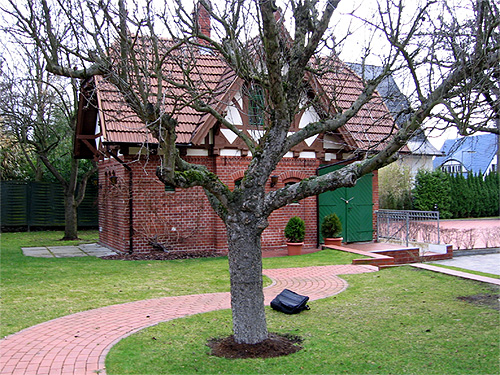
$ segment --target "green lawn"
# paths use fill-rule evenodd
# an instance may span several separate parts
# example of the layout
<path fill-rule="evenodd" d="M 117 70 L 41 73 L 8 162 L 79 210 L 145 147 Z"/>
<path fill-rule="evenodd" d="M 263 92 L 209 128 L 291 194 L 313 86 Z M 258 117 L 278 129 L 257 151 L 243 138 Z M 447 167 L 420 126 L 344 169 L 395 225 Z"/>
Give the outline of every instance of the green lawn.
<path fill-rule="evenodd" d="M 119 342 L 107 356 L 106 367 L 109 374 L 291 374 L 499 374 L 499 342 L 500 332 L 498 311 L 459 300 L 459 296 L 492 293 L 494 288 L 478 283 L 416 269 L 407 266 L 383 270 L 377 273 L 343 276 L 349 283 L 349 288 L 337 296 L 309 303 L 312 309 L 296 315 L 286 315 L 267 309 L 268 326 L 271 331 L 302 336 L 304 349 L 287 357 L 264 359 L 245 359 L 231 360 L 210 356 L 206 341 L 214 337 L 223 337 L 231 333 L 231 314 L 229 310 L 213 312 L 167 322 L 146 329 Z"/>
<path fill-rule="evenodd" d="M 208 338 L 225 336 L 231 333 L 231 315 L 229 310 L 208 313 L 168 322 L 146 329 L 118 343 L 109 354 L 107 361 L 107 374 L 212 373 L 272 373 L 289 374 L 300 373 L 401 374 L 499 374 L 499 311 L 458 300 L 459 296 L 498 293 L 498 289 L 491 286 L 409 267 L 397 267 L 374 273 L 342 276 L 349 282 L 349 288 L 337 296 L 312 302 L 310 311 L 290 316 L 267 309 L 270 331 L 299 335 L 304 339 L 302 351 L 287 357 L 269 359 L 229 360 L 209 356 L 205 344 Z M 226 258 L 167 261 L 107 261 L 92 257 L 57 259 L 23 257 L 21 246 L 61 245 L 62 232 L 1 233 L 1 336 L 44 321 L 75 312 L 123 302 L 166 296 L 225 291 L 230 290 Z M 264 259 L 264 268 L 273 268 L 350 263 L 357 255 L 329 250 L 303 256 Z M 97 232 L 85 232 L 80 235 L 87 242 L 94 242 Z"/>
<path fill-rule="evenodd" d="M 47 320 L 73 313 L 119 303 L 166 296 L 225 291 L 229 291 L 229 278 L 226 258 L 209 258 L 193 260 L 159 261 L 118 261 L 104 260 L 93 257 L 65 258 L 42 258 L 26 257 L 22 255 L 21 247 L 47 245 L 59 245 L 71 243 L 56 241 L 63 236 L 63 232 L 34 232 L 30 233 L 1 233 L 1 286 L 2 296 L 1 315 L 1 337 Z M 97 232 L 84 232 L 79 235 L 89 241 L 96 241 Z"/>
<path fill-rule="evenodd" d="M 66 245 L 97 241 L 98 233 L 93 231 L 79 233 L 83 241 L 59 241 L 63 232 L 4 233 L 0 235 L 1 249 L 1 267 L 0 271 L 2 300 L 0 308 L 0 337 L 13 333 L 30 326 L 58 317 L 77 312 L 114 304 L 167 296 L 229 291 L 229 277 L 227 257 L 168 261 L 119 261 L 104 260 L 93 257 L 65 258 L 42 258 L 26 257 L 22 255 L 21 247 Z M 269 258 L 264 260 L 264 268 L 293 267 L 305 265 L 343 264 L 352 262 L 353 255 L 338 251 L 327 250 L 317 253 L 294 257 Z"/>

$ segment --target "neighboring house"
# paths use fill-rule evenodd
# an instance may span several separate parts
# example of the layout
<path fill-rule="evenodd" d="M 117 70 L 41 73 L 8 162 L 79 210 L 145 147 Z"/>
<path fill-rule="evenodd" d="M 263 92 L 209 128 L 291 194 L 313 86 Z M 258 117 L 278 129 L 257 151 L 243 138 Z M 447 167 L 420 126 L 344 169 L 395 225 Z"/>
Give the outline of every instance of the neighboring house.
<path fill-rule="evenodd" d="M 408 152 L 401 152 L 400 155 L 399 163 L 410 168 L 410 172 L 413 178 L 420 169 L 433 170 L 433 157 L 444 155 L 432 145 L 427 138 L 421 129 L 407 142 Z M 391 113 L 397 125 L 400 126 L 408 120 L 410 116 L 408 110 L 411 106 L 406 96 L 402 93 L 392 76 L 387 76 L 377 87 L 378 92 Z M 359 75 L 367 80 L 372 79 L 381 74 L 383 68 L 379 66 L 348 63 L 349 66 Z"/>
<path fill-rule="evenodd" d="M 183 189 L 166 186 L 155 177 L 155 170 L 160 164 L 156 141 L 128 106 L 118 91 L 100 76 L 82 83 L 74 156 L 81 158 L 99 157 L 99 217 L 100 243 L 118 251 L 148 251 L 154 248 L 228 251 L 224 224 L 211 208 L 202 188 Z M 267 192 L 320 173 L 320 166 L 336 164 L 335 168 L 355 159 L 356 155 L 379 149 L 394 129 L 393 120 L 379 96 L 375 96 L 366 106 L 339 131 L 312 137 L 293 148 L 278 165 L 266 187 Z M 189 162 L 204 165 L 232 189 L 239 184 L 252 157 L 245 144 L 211 115 L 199 113 L 188 107 L 174 108 L 172 101 L 166 100 L 165 106 L 178 121 L 177 145 L 182 156 Z M 218 110 L 243 131 L 256 139 L 262 135 L 263 118 L 256 111 L 262 98 L 257 87 L 241 80 L 219 56 L 201 51 L 193 56 L 200 77 L 214 94 L 212 99 Z M 338 107 L 347 108 L 362 90 L 362 81 L 344 64 L 334 57 L 329 72 L 319 79 L 309 76 L 310 91 L 303 101 L 312 104 L 297 116 L 289 132 L 295 131 L 312 121 L 334 114 Z M 275 211 L 269 218 L 269 225 L 262 235 L 262 249 L 276 249 L 286 246 L 283 231 L 289 218 L 298 215 L 306 221 L 306 246 L 317 246 L 319 210 L 317 197 L 309 197 Z M 369 241 L 373 235 L 373 212 L 378 209 L 377 172 L 365 177 L 361 194 L 368 195 L 368 215 L 364 214 L 363 237 L 352 237 Z M 173 63 L 168 65 L 170 76 L 182 78 L 180 67 Z M 351 219 L 349 231 L 358 231 Z M 336 98 L 334 109 L 328 98 Z"/>
<path fill-rule="evenodd" d="M 466 177 L 470 174 L 479 174 L 477 173 L 487 174 L 493 171 L 498 171 L 498 147 L 499 139 L 498 135 L 492 134 L 482 134 L 480 135 L 463 137 L 461 138 L 446 140 L 441 150 L 445 156 L 437 157 L 434 161 L 434 168 L 437 169 L 439 168 L 448 173 L 463 173 Z"/>

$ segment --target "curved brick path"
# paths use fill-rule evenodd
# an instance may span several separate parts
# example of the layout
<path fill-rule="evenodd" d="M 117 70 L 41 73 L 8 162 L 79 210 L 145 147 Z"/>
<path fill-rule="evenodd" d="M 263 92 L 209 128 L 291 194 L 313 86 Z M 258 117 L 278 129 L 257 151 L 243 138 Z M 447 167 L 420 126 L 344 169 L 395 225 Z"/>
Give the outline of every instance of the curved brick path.
<path fill-rule="evenodd" d="M 94 374 L 98 371 L 103 375 L 106 355 L 112 346 L 125 337 L 146 327 L 165 321 L 185 316 L 214 310 L 231 308 L 229 293 L 213 293 L 208 294 L 168 297 L 120 304 L 82 312 L 66 316 L 36 325 L 9 336 L 0 341 L 0 374 L 34 374 L 38 375 L 49 374 Z M 377 271 L 377 267 L 360 265 L 337 265 L 282 269 L 273 269 L 263 270 L 264 274 L 273 280 L 273 284 L 265 289 L 265 301 L 267 305 L 283 288 L 289 288 L 301 294 L 307 295 L 313 300 L 327 297 L 341 292 L 346 289 L 347 283 L 335 275 L 369 272 Z"/>

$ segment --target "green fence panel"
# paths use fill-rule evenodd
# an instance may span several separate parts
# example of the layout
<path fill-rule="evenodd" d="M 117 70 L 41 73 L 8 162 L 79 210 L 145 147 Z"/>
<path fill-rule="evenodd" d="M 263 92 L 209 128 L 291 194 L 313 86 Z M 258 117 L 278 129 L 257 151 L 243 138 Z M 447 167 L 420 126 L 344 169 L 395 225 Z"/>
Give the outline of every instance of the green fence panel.
<path fill-rule="evenodd" d="M 97 185 L 92 184 L 88 184 L 87 187 L 85 197 L 84 199 L 78 208 L 78 225 L 83 227 L 98 226 L 98 189 Z"/>
<path fill-rule="evenodd" d="M 1 215 L 0 222 L 2 226 L 28 226 L 28 193 L 29 187 L 27 182 L 8 181 L 0 182 L 1 208 Z"/>
<path fill-rule="evenodd" d="M 29 226 L 64 226 L 64 196 L 62 187 L 59 185 L 43 182 L 31 182 L 30 201 L 30 207 Z"/>
<path fill-rule="evenodd" d="M 64 195 L 63 188 L 58 184 L 46 182 L 35 182 L 1 181 L 0 184 L 1 208 L 0 213 L 0 223 L 2 228 L 31 227 L 46 227 L 65 226 L 64 203 Z M 98 226 L 98 216 L 97 203 L 98 190 L 96 185 L 88 184 L 86 191 L 86 195 L 78 210 L 78 225 L 84 227 L 94 227 Z"/>

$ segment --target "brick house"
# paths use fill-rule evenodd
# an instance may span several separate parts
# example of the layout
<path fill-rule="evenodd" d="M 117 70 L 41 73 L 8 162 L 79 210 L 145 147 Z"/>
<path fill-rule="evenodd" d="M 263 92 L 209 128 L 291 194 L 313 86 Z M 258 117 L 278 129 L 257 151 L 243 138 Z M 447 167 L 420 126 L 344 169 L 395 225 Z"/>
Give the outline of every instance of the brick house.
<path fill-rule="evenodd" d="M 78 158 L 93 158 L 99 155 L 99 219 L 100 243 L 115 250 L 145 252 L 154 248 L 228 251 L 224 224 L 211 208 L 202 188 L 183 189 L 166 186 L 156 178 L 155 171 L 160 164 L 156 141 L 113 86 L 100 76 L 82 83 L 74 154 Z M 296 146 L 282 159 L 267 185 L 266 190 L 276 189 L 317 174 L 321 165 L 349 163 L 361 151 L 377 150 L 394 129 L 394 123 L 380 96 L 376 96 L 338 132 L 315 136 Z M 197 112 L 189 107 L 175 107 L 173 101 L 166 98 L 165 107 L 178 122 L 177 146 L 184 159 L 189 162 L 204 165 L 232 189 L 239 183 L 252 157 L 245 144 L 211 115 Z M 213 104 L 227 119 L 256 140 L 263 134 L 262 123 L 265 119 L 256 110 L 263 97 L 260 89 L 242 81 L 219 56 L 201 51 L 193 56 L 200 79 L 211 93 Z M 363 88 L 362 81 L 351 69 L 336 58 L 331 58 L 331 69 L 319 79 L 312 76 L 308 77 L 310 91 L 304 99 L 315 102 L 297 115 L 290 133 L 310 122 L 335 113 L 339 108 L 348 108 Z M 285 247 L 284 228 L 289 218 L 296 215 L 302 217 L 306 223 L 305 246 L 314 247 L 318 246 L 318 197 L 310 197 L 275 211 L 269 219 L 269 226 L 262 234 L 262 248 L 266 250 Z M 377 173 L 373 174 L 372 212 L 378 209 Z M 180 68 L 175 62 L 166 62 L 165 67 L 172 76 L 183 77 Z M 200 12 L 206 26 L 209 15 Z M 335 96 L 335 107 L 332 100 Z"/>

